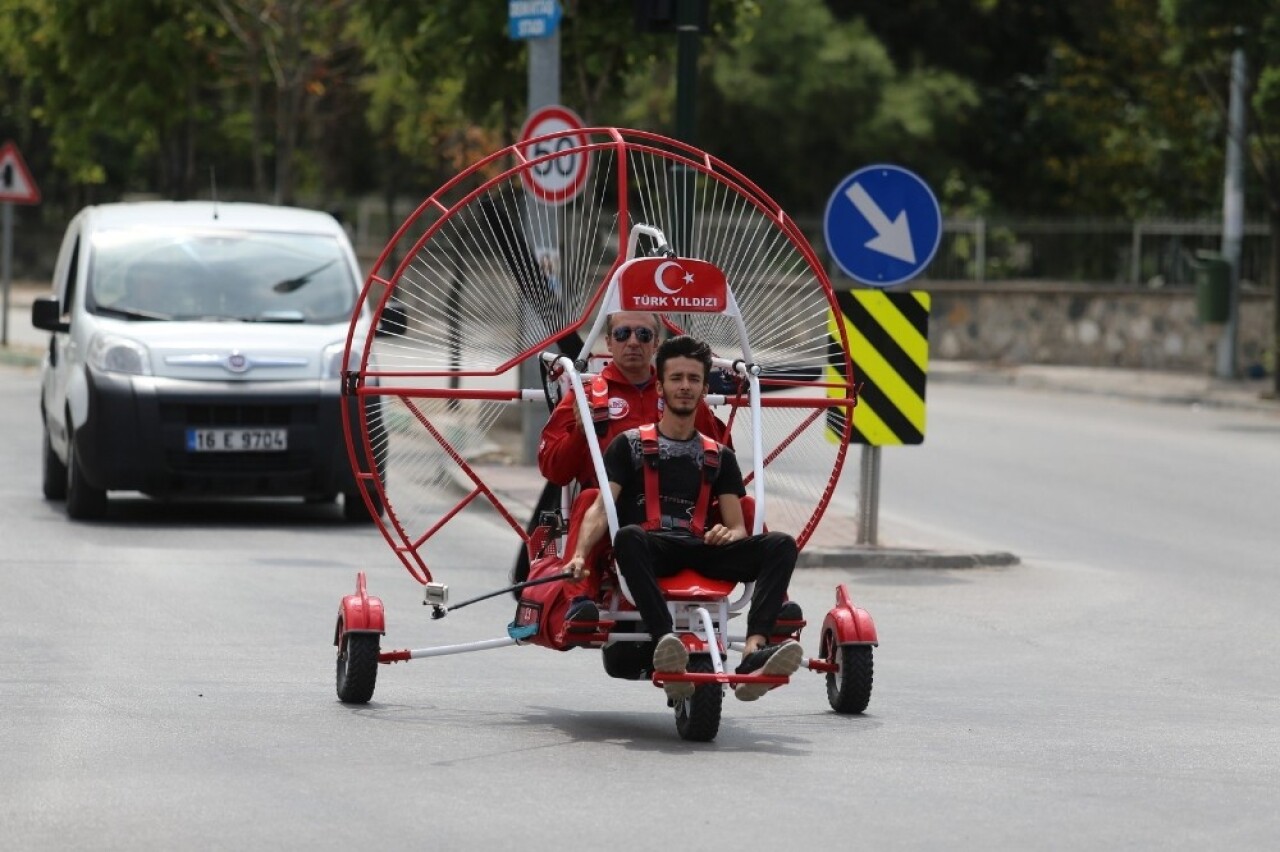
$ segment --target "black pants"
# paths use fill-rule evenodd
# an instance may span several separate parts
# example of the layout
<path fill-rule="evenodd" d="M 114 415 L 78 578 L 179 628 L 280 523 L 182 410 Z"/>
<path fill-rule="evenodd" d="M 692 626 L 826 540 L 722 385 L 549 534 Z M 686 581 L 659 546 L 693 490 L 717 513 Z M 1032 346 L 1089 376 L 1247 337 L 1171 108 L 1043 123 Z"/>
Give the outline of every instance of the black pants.
<path fill-rule="evenodd" d="M 636 525 L 620 528 L 614 542 L 615 558 L 637 608 L 654 640 L 673 630 L 672 619 L 656 578 L 672 575 L 688 567 L 709 578 L 756 583 L 747 619 L 747 634 L 769 636 L 785 598 L 798 553 L 795 540 L 785 533 L 769 532 L 724 545 L 711 545 L 685 532 L 649 532 Z"/>

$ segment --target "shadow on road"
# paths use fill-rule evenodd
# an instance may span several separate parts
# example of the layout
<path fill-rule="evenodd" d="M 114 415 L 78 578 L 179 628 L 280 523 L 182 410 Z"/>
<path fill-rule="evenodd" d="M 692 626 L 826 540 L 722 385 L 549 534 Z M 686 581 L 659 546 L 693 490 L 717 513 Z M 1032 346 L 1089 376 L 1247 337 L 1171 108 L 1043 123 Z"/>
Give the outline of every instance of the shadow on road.
<path fill-rule="evenodd" d="M 372 523 L 352 523 L 344 520 L 340 503 L 333 501 L 313 503 L 299 500 L 262 499 L 155 500 L 142 496 L 113 496 L 108 503 L 106 519 L 94 522 L 76 522 L 90 526 L 154 525 L 177 524 L 199 527 L 254 528 L 274 528 L 289 527 L 343 530 L 368 529 L 372 534 L 377 530 Z M 49 502 L 51 511 L 62 512 L 62 504 Z"/>
<path fill-rule="evenodd" d="M 372 702 L 365 706 L 348 708 L 351 713 L 365 719 L 401 725 L 420 726 L 426 731 L 439 725 L 490 726 L 497 728 L 518 728 L 529 733 L 533 741 L 525 751 L 569 747 L 582 743 L 592 743 L 634 751 L 675 755 L 688 753 L 692 749 L 711 748 L 720 753 L 733 752 L 787 756 L 806 756 L 813 752 L 814 740 L 779 732 L 780 725 L 792 726 L 797 720 L 808 720 L 810 724 L 839 725 L 844 732 L 856 727 L 877 728 L 882 724 L 869 716 L 843 717 L 833 713 L 806 715 L 745 715 L 735 718 L 727 703 L 717 738 L 711 743 L 685 742 L 678 737 L 670 710 L 654 712 L 605 711 L 535 705 L 517 713 L 473 709 L 465 712 L 451 711 L 436 706 L 426 707 Z M 448 766 L 477 761 L 509 759 L 513 752 L 509 749 L 478 752 L 437 761 L 435 765 Z M 549 744 L 542 737 L 550 730 L 562 734 L 566 740 Z"/>

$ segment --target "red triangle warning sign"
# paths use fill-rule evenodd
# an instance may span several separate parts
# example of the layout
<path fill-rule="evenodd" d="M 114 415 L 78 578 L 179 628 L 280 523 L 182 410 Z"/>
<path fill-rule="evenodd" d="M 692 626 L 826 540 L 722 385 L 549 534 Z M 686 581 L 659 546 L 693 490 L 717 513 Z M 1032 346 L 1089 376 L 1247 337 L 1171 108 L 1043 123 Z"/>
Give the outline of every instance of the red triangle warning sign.
<path fill-rule="evenodd" d="M 36 204 L 40 202 L 40 193 L 16 146 L 11 142 L 6 142 L 0 149 L 0 202 L 10 202 L 22 204 Z"/>

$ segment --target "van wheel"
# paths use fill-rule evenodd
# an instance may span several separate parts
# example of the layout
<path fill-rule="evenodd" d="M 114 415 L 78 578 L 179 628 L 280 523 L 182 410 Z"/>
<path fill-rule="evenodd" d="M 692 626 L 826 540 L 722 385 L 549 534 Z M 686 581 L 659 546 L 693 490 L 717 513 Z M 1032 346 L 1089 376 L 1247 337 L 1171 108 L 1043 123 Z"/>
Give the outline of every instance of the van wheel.
<path fill-rule="evenodd" d="M 354 523 L 370 523 L 373 518 L 365 501 L 359 491 L 344 492 L 342 496 L 343 514 L 345 520 Z M 379 494 L 373 493 L 370 496 L 378 516 L 382 516 L 383 510 Z"/>
<path fill-rule="evenodd" d="M 68 477 L 67 468 L 52 449 L 51 443 L 46 427 L 43 437 L 42 486 L 44 497 L 49 500 L 63 500 L 67 497 Z"/>
<path fill-rule="evenodd" d="M 106 490 L 92 486 L 86 479 L 75 452 L 75 440 L 73 434 L 68 441 L 66 491 L 66 510 L 69 517 L 74 520 L 97 520 L 105 517 L 107 506 L 107 497 Z"/>

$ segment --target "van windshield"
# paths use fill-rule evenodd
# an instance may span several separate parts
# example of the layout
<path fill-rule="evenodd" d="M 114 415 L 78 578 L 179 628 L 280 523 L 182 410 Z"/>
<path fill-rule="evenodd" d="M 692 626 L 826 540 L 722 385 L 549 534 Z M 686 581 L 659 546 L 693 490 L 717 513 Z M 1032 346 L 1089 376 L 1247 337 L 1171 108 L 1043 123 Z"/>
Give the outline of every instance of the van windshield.
<path fill-rule="evenodd" d="M 283 232 L 168 229 L 149 227 L 98 231 L 93 237 L 87 308 L 92 313 L 138 320 L 278 322 L 329 324 L 344 322 L 350 317 L 357 289 L 340 242 L 332 236 Z"/>

